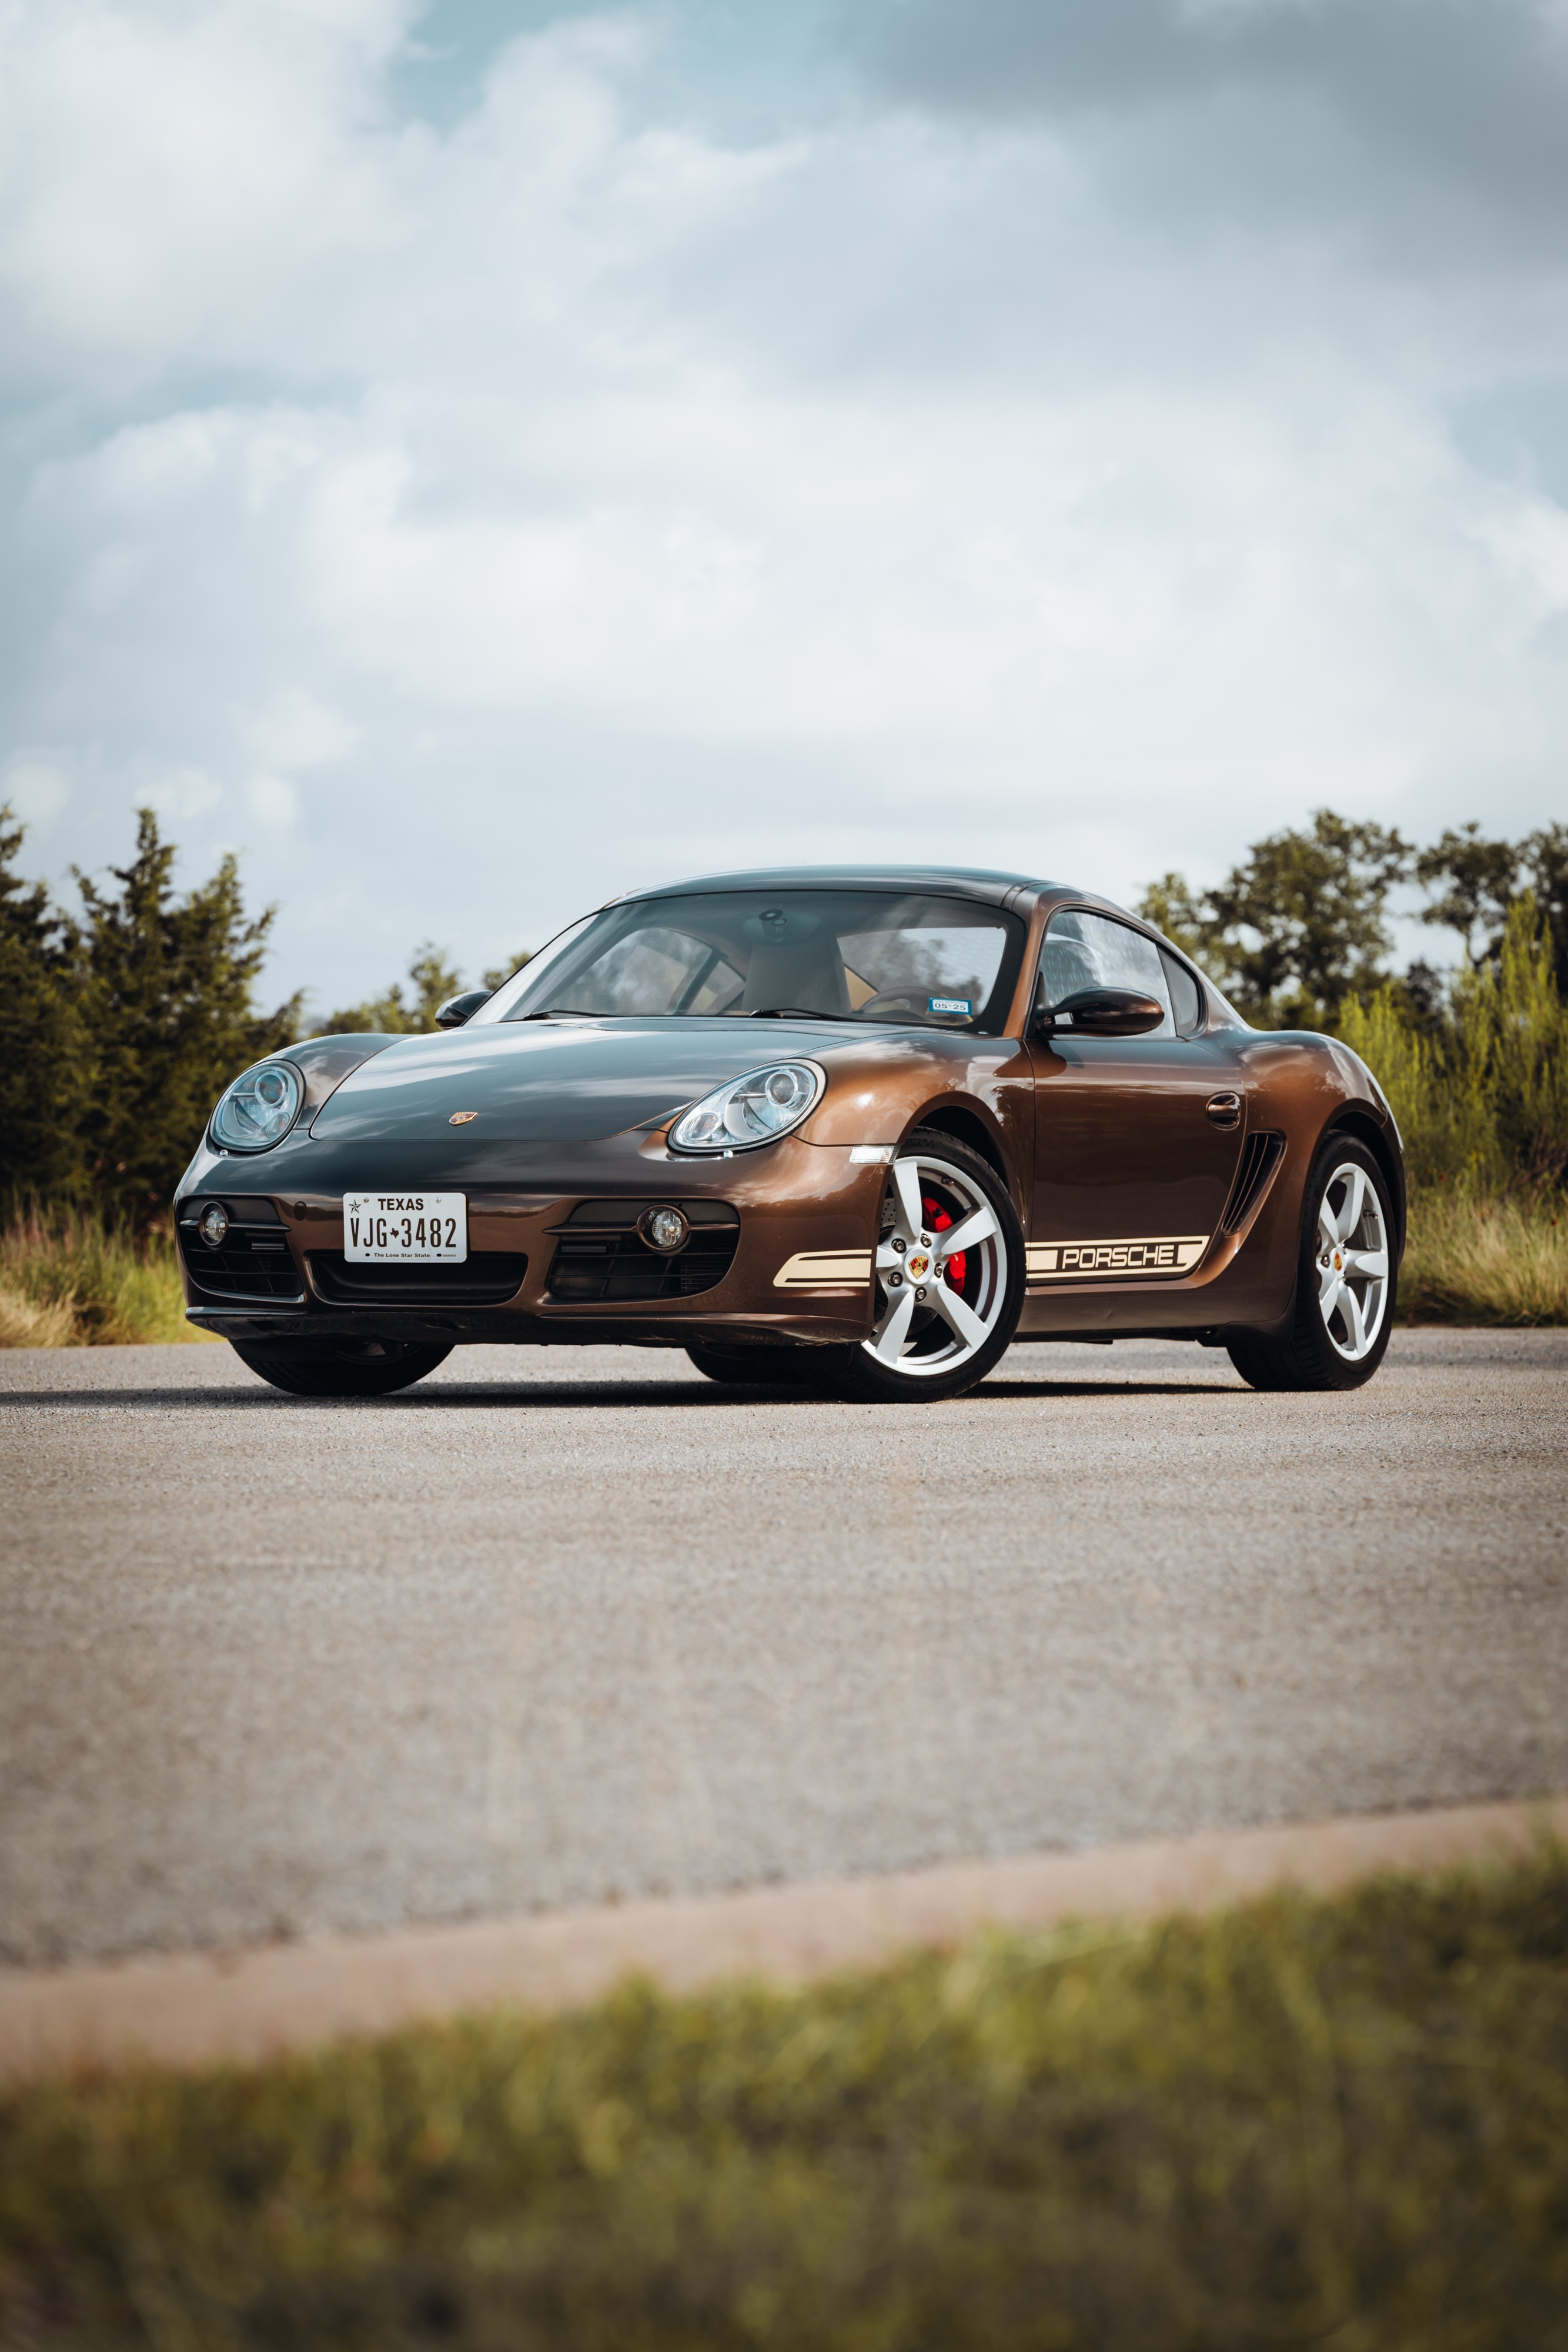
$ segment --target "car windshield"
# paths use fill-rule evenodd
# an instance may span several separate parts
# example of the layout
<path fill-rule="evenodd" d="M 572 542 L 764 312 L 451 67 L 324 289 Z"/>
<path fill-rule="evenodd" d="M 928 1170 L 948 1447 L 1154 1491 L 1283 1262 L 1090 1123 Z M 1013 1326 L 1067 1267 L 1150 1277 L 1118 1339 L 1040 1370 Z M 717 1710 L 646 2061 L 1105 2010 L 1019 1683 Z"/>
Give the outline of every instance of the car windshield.
<path fill-rule="evenodd" d="M 1010 1003 L 1025 932 L 1020 919 L 994 907 L 960 898 L 871 889 L 768 887 L 635 900 L 611 907 L 567 933 L 504 986 L 476 1017 L 482 1022 L 517 1021 L 558 1013 L 605 1017 L 765 1015 L 773 1013 L 993 1032 L 1001 1025 Z"/>

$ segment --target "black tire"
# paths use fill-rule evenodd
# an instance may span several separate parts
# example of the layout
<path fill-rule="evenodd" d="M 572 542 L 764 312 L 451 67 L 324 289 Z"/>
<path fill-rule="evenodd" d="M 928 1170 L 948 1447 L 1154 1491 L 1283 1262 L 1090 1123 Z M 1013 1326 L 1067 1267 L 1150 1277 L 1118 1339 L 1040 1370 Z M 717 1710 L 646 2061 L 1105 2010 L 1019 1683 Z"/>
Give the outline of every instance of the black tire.
<path fill-rule="evenodd" d="M 1302 1224 L 1291 1321 L 1283 1335 L 1239 1334 L 1226 1343 L 1233 1366 L 1254 1389 L 1269 1391 L 1331 1391 L 1358 1389 L 1373 1377 L 1385 1357 L 1391 1334 L 1397 1266 L 1394 1252 L 1395 1222 L 1387 1181 L 1370 1150 L 1348 1136 L 1330 1134 L 1315 1152 L 1304 1193 Z M 1364 1276 L 1358 1261 L 1379 1255 L 1364 1244 L 1377 1237 L 1366 1207 L 1346 1232 L 1344 1267 L 1319 1222 L 1324 1206 L 1337 1224 L 1354 1205 L 1350 1171 L 1360 1171 L 1375 1207 L 1385 1270 L 1379 1288 L 1375 1277 Z M 1366 1345 L 1357 1348 L 1355 1317 L 1366 1335 Z M 1337 1274 L 1351 1269 L 1354 1277 L 1333 1287 Z M 1329 1284 L 1332 1304 L 1326 1313 L 1321 1292 Z M 1366 1329 L 1372 1321 L 1375 1288 L 1375 1328 Z"/>
<path fill-rule="evenodd" d="M 818 1376 L 811 1360 L 825 1352 L 817 1349 L 788 1344 L 727 1350 L 698 1343 L 689 1344 L 685 1350 L 695 1369 L 708 1379 L 724 1385 L 810 1385 Z"/>
<path fill-rule="evenodd" d="M 272 1347 L 232 1340 L 230 1344 L 247 1367 L 276 1388 L 293 1394 L 318 1397 L 377 1397 L 393 1392 L 423 1379 L 451 1354 L 451 1347 L 371 1340 L 325 1339 L 279 1343 Z"/>
<path fill-rule="evenodd" d="M 961 1206 L 977 1196 L 992 1213 L 995 1231 L 967 1254 L 964 1280 L 950 1286 L 987 1327 L 987 1336 L 945 1366 L 944 1348 L 953 1336 L 942 1314 L 917 1305 L 911 1310 L 906 1353 L 894 1362 L 876 1354 L 874 1339 L 856 1346 L 811 1351 L 822 1360 L 816 1380 L 847 1401 L 867 1402 L 939 1402 L 965 1393 L 984 1380 L 1011 1344 L 1023 1303 L 1026 1276 L 1024 1233 L 1006 1185 L 984 1157 L 967 1145 L 936 1130 L 916 1129 L 899 1149 L 898 1162 L 920 1162 L 923 1200 L 935 1199 L 940 1214 L 929 1222 L 939 1231 L 943 1222 L 962 1223 Z M 876 1330 L 883 1330 L 896 1304 L 895 1291 L 878 1276 L 874 1306 Z M 900 1223 L 896 1162 L 883 1210 L 883 1234 Z M 934 1294 L 946 1276 L 932 1273 L 925 1287 Z"/>

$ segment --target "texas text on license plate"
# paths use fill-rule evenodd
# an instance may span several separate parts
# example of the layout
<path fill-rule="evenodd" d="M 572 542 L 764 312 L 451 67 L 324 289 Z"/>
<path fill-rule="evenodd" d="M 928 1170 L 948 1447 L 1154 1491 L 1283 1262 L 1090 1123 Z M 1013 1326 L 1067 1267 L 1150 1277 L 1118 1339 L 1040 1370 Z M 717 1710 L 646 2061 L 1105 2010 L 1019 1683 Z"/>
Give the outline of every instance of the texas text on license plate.
<path fill-rule="evenodd" d="M 346 1194 L 343 1202 L 344 1254 L 347 1262 L 364 1264 L 409 1263 L 461 1263 L 466 1261 L 466 1196 L 455 1192 L 394 1192 Z"/>

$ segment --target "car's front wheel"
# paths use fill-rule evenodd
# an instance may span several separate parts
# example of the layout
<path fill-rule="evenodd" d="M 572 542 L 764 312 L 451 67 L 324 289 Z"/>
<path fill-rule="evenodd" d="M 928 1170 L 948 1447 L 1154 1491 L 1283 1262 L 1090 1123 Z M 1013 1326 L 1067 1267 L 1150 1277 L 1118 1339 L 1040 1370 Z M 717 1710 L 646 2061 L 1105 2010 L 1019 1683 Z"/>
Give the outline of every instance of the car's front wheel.
<path fill-rule="evenodd" d="M 326 1339 L 280 1343 L 271 1347 L 231 1340 L 230 1344 L 247 1367 L 276 1388 L 294 1394 L 320 1397 L 370 1397 L 386 1395 L 413 1384 L 437 1368 L 451 1352 L 450 1347 L 371 1340 Z"/>
<path fill-rule="evenodd" d="M 1021 1225 L 1005 1184 L 983 1157 L 967 1146 L 935 1130 L 915 1130 L 893 1162 L 873 1260 L 874 1320 L 871 1338 L 853 1349 L 812 1351 L 824 1359 L 820 1377 L 841 1395 L 865 1402 L 938 1401 L 967 1391 L 988 1376 L 1013 1339 L 1024 1297 L 1025 1256 Z"/>
<path fill-rule="evenodd" d="M 1239 1335 L 1227 1344 L 1231 1361 L 1252 1387 L 1267 1391 L 1343 1391 L 1361 1386 L 1375 1374 L 1389 1345 L 1396 1288 L 1395 1223 L 1387 1181 L 1367 1147 L 1342 1135 L 1330 1135 L 1314 1158 L 1307 1186 L 1292 1323 L 1282 1336 Z"/>

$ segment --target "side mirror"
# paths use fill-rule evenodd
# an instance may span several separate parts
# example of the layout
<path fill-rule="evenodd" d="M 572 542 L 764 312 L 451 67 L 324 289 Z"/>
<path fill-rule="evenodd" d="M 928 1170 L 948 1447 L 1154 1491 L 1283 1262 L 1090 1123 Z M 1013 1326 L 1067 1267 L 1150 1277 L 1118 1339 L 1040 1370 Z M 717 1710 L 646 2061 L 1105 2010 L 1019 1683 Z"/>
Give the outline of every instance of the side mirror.
<path fill-rule="evenodd" d="M 464 1025 L 488 1001 L 492 992 L 484 988 L 462 992 L 448 1000 L 440 1006 L 434 1016 L 436 1028 L 444 1030 L 455 1029 Z"/>
<path fill-rule="evenodd" d="M 1080 1034 L 1111 1037 L 1132 1037 L 1157 1029 L 1166 1019 L 1166 1009 L 1158 1001 L 1141 992 L 1120 989 L 1094 988 L 1077 992 L 1057 1005 L 1036 1015 L 1036 1033 L 1050 1035 L 1060 1028 Z"/>

